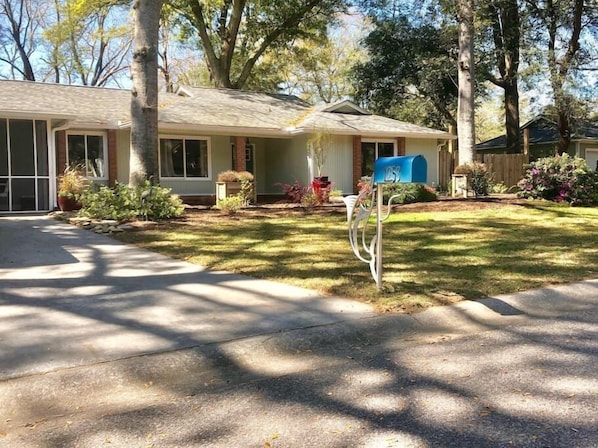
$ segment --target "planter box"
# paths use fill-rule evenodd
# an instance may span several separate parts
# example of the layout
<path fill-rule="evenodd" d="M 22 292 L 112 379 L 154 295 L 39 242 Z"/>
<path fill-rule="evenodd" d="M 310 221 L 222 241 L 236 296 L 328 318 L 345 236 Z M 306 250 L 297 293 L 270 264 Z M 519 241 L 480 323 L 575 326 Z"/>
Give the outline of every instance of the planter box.
<path fill-rule="evenodd" d="M 452 197 L 461 196 L 464 198 L 468 198 L 468 176 L 464 174 L 452 174 L 452 186 L 451 191 Z"/>
<path fill-rule="evenodd" d="M 216 182 L 216 204 L 223 199 L 227 197 L 233 196 L 241 192 L 242 184 L 241 182 Z M 254 183 L 252 181 L 252 195 L 251 202 L 256 203 L 256 191 Z"/>

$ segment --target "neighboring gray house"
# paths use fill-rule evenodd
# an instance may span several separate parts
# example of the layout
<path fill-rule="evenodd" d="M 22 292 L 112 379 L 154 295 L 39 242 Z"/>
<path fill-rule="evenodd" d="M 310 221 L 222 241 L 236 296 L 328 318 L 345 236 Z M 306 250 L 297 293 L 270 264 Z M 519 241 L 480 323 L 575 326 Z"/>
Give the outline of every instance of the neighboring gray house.
<path fill-rule="evenodd" d="M 544 115 L 539 115 L 522 126 L 520 132 L 520 140 L 523 146 L 523 152 L 528 154 L 531 162 L 540 158 L 554 155 L 559 136 L 557 124 Z M 572 134 L 569 149 L 570 155 L 585 158 L 590 168 L 596 168 L 598 161 L 598 126 L 583 125 L 577 127 Z M 506 153 L 506 136 L 502 135 L 476 145 L 477 151 L 483 153 Z"/>
<path fill-rule="evenodd" d="M 428 183 L 433 184 L 438 180 L 438 144 L 454 137 L 446 132 L 426 128 L 374 115 L 347 101 L 325 106 L 312 106 L 292 96 L 223 89 L 180 87 L 176 94 L 159 93 L 160 183 L 189 201 L 214 202 L 216 178 L 219 172 L 231 169 L 251 171 L 255 174 L 258 198 L 282 193 L 277 183 L 309 182 L 315 174 L 312 157 L 308 149 L 308 141 L 316 132 L 330 135 L 323 172 L 344 193 L 354 193 L 357 180 L 364 175 L 370 175 L 374 160 L 379 156 L 423 154 L 428 162 Z M 126 90 L 18 81 L 0 80 L 0 212 L 47 211 L 56 208 L 56 177 L 71 163 L 83 163 L 87 168 L 87 175 L 91 180 L 111 185 L 128 182 L 130 146 L 130 91 Z"/>

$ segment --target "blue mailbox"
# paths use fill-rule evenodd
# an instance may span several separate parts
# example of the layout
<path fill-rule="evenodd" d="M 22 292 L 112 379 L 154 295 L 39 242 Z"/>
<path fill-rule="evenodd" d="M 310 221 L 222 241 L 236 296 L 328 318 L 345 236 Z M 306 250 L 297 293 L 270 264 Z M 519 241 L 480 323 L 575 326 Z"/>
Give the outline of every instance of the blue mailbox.
<path fill-rule="evenodd" d="M 427 183 L 427 163 L 424 157 L 420 155 L 411 155 L 409 156 L 385 157 L 381 157 L 376 160 L 374 166 L 373 184 L 379 184 L 408 183 Z"/>

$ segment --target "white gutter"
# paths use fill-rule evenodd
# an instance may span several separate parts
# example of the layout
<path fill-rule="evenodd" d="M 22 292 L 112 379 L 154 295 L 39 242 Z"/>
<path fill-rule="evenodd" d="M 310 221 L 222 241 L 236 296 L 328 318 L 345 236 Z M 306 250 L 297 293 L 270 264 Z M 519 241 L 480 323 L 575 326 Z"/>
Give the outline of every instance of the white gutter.
<path fill-rule="evenodd" d="M 160 133 L 166 133 L 175 131 L 182 132 L 188 132 L 195 135 L 224 135 L 231 136 L 240 135 L 248 137 L 268 137 L 289 138 L 294 135 L 288 130 L 277 128 L 269 128 L 247 127 L 191 124 L 160 122 L 158 124 Z M 120 129 L 126 129 L 130 127 L 131 121 L 119 123 Z"/>
<path fill-rule="evenodd" d="M 50 183 L 49 181 L 50 209 L 53 210 L 57 207 L 57 200 L 56 181 L 57 177 L 56 156 L 57 152 L 56 143 L 56 132 L 63 131 L 69 129 L 71 126 L 71 120 L 66 120 L 65 122 L 51 129 L 48 145 L 49 171 L 49 175 Z"/>

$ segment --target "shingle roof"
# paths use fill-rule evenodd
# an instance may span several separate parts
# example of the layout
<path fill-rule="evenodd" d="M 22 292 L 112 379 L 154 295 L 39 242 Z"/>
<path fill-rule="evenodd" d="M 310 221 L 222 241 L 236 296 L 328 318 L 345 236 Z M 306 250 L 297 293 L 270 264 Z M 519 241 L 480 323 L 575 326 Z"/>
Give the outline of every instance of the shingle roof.
<path fill-rule="evenodd" d="M 445 132 L 418 126 L 384 117 L 370 114 L 347 101 L 339 102 L 339 109 L 332 105 L 314 107 L 294 96 L 262 93 L 238 90 L 191 87 L 181 87 L 177 94 L 159 93 L 159 125 L 165 128 L 178 126 L 205 132 L 220 130 L 234 134 L 235 128 L 240 134 L 289 135 L 323 131 L 337 134 L 398 137 L 403 136 L 446 139 L 455 137 Z M 70 119 L 76 125 L 92 124 L 109 128 L 126 126 L 130 119 L 130 91 L 126 90 L 18 81 L 0 80 L 0 113 L 18 116 L 29 116 Z"/>
<path fill-rule="evenodd" d="M 522 126 L 520 130 L 520 141 L 523 141 L 523 133 L 524 129 L 529 129 L 529 141 L 530 145 L 541 144 L 549 144 L 558 142 L 559 138 L 559 134 L 557 124 L 544 115 L 539 115 Z M 589 125 L 581 125 L 576 129 L 572 135 L 572 141 L 591 139 L 598 139 L 598 127 Z M 475 145 L 477 150 L 488 150 L 506 147 L 506 135 L 497 137 Z"/>
<path fill-rule="evenodd" d="M 250 128 L 277 131 L 284 131 L 293 126 L 294 120 L 310 109 L 310 105 L 296 97 L 287 95 L 261 93 L 239 90 L 193 87 L 181 87 L 178 92 L 188 97 L 185 101 L 178 103 L 176 107 L 172 107 L 160 112 L 160 123 L 197 125 L 201 126 Z"/>
<path fill-rule="evenodd" d="M 371 136 L 413 137 L 446 139 L 455 137 L 446 132 L 420 126 L 400 121 L 377 115 L 369 114 L 367 115 L 331 112 L 327 112 L 322 110 L 315 110 L 306 117 L 297 127 L 305 132 L 313 132 L 324 131 L 336 134 Z"/>
<path fill-rule="evenodd" d="M 0 112 L 23 115 L 30 114 L 34 116 L 45 117 L 69 117 L 80 122 L 87 122 L 114 126 L 119 120 L 126 119 L 130 116 L 130 91 L 114 89 L 43 83 L 24 81 L 0 81 Z"/>
<path fill-rule="evenodd" d="M 0 113 L 21 116 L 30 116 L 48 118 L 63 118 L 72 120 L 74 125 L 88 125 L 103 126 L 107 128 L 119 127 L 122 123 L 130 121 L 130 108 L 131 94 L 130 90 L 99 87 L 44 83 L 24 81 L 0 80 Z M 183 100 L 180 96 L 172 94 L 161 93 L 159 99 L 161 109 Z"/>

